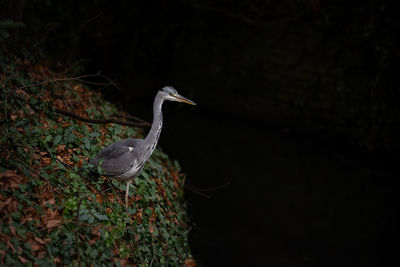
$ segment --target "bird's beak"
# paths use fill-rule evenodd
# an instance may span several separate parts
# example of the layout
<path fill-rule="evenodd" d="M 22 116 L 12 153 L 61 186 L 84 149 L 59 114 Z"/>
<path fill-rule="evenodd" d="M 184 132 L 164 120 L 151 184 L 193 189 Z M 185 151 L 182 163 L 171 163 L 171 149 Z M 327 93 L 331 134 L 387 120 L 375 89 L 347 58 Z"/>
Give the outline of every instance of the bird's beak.
<path fill-rule="evenodd" d="M 195 105 L 197 104 L 192 101 L 180 95 L 175 95 L 176 100 L 179 102 L 187 103 L 188 104 Z"/>

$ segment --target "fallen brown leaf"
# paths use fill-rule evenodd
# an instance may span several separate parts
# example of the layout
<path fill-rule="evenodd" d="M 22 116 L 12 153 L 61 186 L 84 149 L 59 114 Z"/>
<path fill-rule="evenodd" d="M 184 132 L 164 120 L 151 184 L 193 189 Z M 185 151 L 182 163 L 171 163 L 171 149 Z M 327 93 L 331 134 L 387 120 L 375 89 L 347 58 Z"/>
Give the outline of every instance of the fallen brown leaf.
<path fill-rule="evenodd" d="M 140 225 L 142 220 L 143 214 L 143 208 L 140 208 L 136 214 L 134 216 L 135 219 Z"/>
<path fill-rule="evenodd" d="M 6 170 L 5 172 L 1 173 L 0 174 L 0 184 L 7 187 L 8 184 L 14 182 L 12 183 L 17 183 L 21 184 L 21 183 L 25 182 L 26 179 L 23 177 L 19 175 L 17 175 L 15 170 Z"/>
<path fill-rule="evenodd" d="M 23 90 L 21 89 L 17 89 L 15 92 L 15 93 L 20 94 L 22 94 L 25 98 L 26 102 L 28 100 L 29 96 L 29 94 Z"/>
<path fill-rule="evenodd" d="M 55 200 L 56 199 L 52 198 L 48 200 L 42 199 L 44 200 L 42 200 L 40 205 L 43 207 L 45 207 L 47 203 L 48 204 L 53 205 L 55 204 Z"/>
<path fill-rule="evenodd" d="M 44 221 L 48 221 L 53 219 L 56 218 L 60 217 L 60 215 L 59 215 L 57 210 L 53 211 L 53 210 L 49 208 L 48 210 L 47 208 L 45 215 L 42 216 L 42 218 Z"/>
<path fill-rule="evenodd" d="M 10 231 L 12 235 L 16 236 L 16 228 L 12 225 L 10 225 Z"/>
<path fill-rule="evenodd" d="M 57 153 L 59 153 L 65 150 L 66 145 L 59 145 L 56 149 Z"/>
<path fill-rule="evenodd" d="M 154 223 L 152 222 L 156 221 L 156 217 L 157 217 L 154 207 L 151 207 L 152 214 L 149 220 L 149 223 Z"/>
<path fill-rule="evenodd" d="M 46 224 L 46 226 L 48 230 L 49 231 L 50 231 L 54 228 L 62 224 L 62 220 L 60 219 L 52 219 L 54 220 L 49 220 Z"/>
<path fill-rule="evenodd" d="M 4 264 L 4 258 L 6 254 L 7 253 L 3 250 L 0 250 L 0 254 L 1 256 L 0 260 L 0 264 Z"/>
<path fill-rule="evenodd" d="M 20 185 L 19 183 L 14 180 L 10 181 L 10 188 L 13 189 L 18 189 Z"/>
<path fill-rule="evenodd" d="M 101 237 L 101 234 L 99 230 L 99 227 L 94 227 L 91 232 L 93 236 L 100 237 Z"/>
<path fill-rule="evenodd" d="M 12 198 L 10 198 L 5 201 L 0 201 L 0 211 L 11 202 Z"/>
<path fill-rule="evenodd" d="M 42 250 L 44 251 L 40 251 L 37 256 L 38 259 L 42 259 L 43 258 L 47 255 L 46 251 Z"/>
<path fill-rule="evenodd" d="M 9 239 L 6 240 L 7 246 L 7 248 L 12 248 L 10 249 L 14 252 L 16 252 L 16 250 L 12 243 L 11 243 Z"/>
<path fill-rule="evenodd" d="M 11 114 L 10 115 L 10 119 L 13 121 L 15 121 L 17 117 L 17 115 Z"/>
<path fill-rule="evenodd" d="M 31 245 L 32 249 L 34 252 L 40 250 L 42 247 L 39 243 L 32 239 L 28 240 L 28 243 Z"/>
<path fill-rule="evenodd" d="M 38 237 L 34 237 L 34 240 L 43 245 L 47 244 L 51 242 L 51 238 L 42 239 Z"/>
<path fill-rule="evenodd" d="M 24 264 L 28 262 L 28 260 L 19 255 L 18 257 L 22 264 Z"/>
<path fill-rule="evenodd" d="M 51 158 L 47 157 L 43 157 L 42 160 L 43 164 L 46 166 L 50 164 L 51 164 Z"/>
<path fill-rule="evenodd" d="M 103 203 L 103 198 L 101 194 L 96 194 L 96 201 L 101 204 Z"/>

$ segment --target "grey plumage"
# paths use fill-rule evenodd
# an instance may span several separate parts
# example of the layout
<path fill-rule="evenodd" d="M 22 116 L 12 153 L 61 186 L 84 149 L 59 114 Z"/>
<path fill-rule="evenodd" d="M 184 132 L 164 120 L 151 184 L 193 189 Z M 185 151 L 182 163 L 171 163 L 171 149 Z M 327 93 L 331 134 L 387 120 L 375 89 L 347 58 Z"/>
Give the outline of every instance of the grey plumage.
<path fill-rule="evenodd" d="M 132 158 L 137 159 L 141 156 L 138 148 L 142 145 L 143 141 L 139 139 L 126 139 L 117 142 L 101 150 L 98 154 L 94 159 L 89 162 L 95 165 L 101 164 L 100 165 L 106 175 L 114 176 L 117 178 L 127 172 L 133 165 Z"/>
<path fill-rule="evenodd" d="M 132 179 L 138 175 L 156 147 L 161 131 L 163 122 L 162 113 L 162 105 L 165 100 L 181 102 L 196 105 L 194 102 L 178 94 L 176 90 L 173 87 L 167 86 L 158 91 L 153 104 L 153 121 L 152 126 L 146 138 L 144 139 L 125 139 L 112 144 L 102 149 L 90 162 L 90 163 L 101 167 L 105 174 L 115 178 L 127 181 L 127 185 L 125 197 L 126 207 L 128 202 L 129 188 Z"/>

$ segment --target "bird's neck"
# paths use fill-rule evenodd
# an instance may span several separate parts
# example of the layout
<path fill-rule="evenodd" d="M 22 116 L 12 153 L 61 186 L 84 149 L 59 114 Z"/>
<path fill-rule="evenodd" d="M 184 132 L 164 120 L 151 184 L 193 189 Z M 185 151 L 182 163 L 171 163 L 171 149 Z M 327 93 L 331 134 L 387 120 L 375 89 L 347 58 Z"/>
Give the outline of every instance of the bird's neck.
<path fill-rule="evenodd" d="M 153 108 L 153 122 L 150 130 L 147 136 L 144 141 L 146 146 L 150 148 L 152 152 L 154 150 L 159 138 L 161 132 L 163 120 L 162 111 L 162 106 L 164 99 L 161 98 L 159 94 L 158 93 L 154 101 Z"/>

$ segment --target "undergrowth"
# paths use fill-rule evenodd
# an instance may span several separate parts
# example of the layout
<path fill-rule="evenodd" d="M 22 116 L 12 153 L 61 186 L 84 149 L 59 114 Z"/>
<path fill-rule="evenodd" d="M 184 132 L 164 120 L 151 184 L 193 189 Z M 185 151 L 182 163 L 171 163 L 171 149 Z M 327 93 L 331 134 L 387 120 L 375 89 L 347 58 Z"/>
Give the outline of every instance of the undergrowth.
<path fill-rule="evenodd" d="M 0 114 L 1 125 L 0 146 L 0 265 L 29 266 L 35 265 L 44 266 L 66 265 L 85 266 L 118 266 L 122 265 L 141 266 L 194 266 L 187 240 L 189 228 L 183 198 L 184 177 L 177 162 L 171 160 L 160 149 L 156 149 L 149 162 L 131 186 L 128 212 L 125 211 L 124 202 L 125 183 L 102 176 L 92 177 L 87 172 L 87 161 L 96 155 L 101 148 L 121 139 L 141 137 L 141 130 L 114 124 L 88 124 L 56 113 L 56 109 L 67 110 L 81 116 L 92 118 L 109 118 L 122 113 L 102 98 L 99 93 L 90 90 L 76 80 L 62 80 L 65 74 L 55 73 L 42 63 L 28 57 L 18 58 L 2 54 L 0 65 L 1 107 Z"/>

